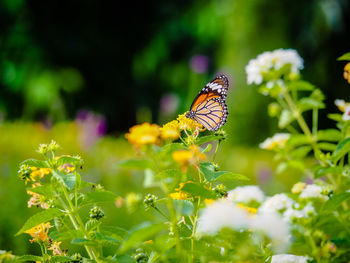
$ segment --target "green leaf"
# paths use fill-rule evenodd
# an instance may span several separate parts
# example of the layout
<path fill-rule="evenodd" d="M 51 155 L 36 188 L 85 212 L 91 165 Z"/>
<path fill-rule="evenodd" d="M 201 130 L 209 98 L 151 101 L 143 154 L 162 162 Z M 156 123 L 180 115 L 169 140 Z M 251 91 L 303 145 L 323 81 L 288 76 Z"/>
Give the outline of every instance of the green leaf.
<path fill-rule="evenodd" d="M 317 144 L 319 148 L 319 149 L 327 151 L 331 151 L 333 152 L 336 148 L 337 146 L 335 144 L 324 142 L 319 143 Z"/>
<path fill-rule="evenodd" d="M 312 147 L 310 146 L 302 146 L 300 147 L 299 147 L 291 151 L 290 153 L 293 158 L 302 158 L 306 157 L 308 153 L 312 150 Z"/>
<path fill-rule="evenodd" d="M 339 61 L 350 61 L 350 52 L 348 52 L 346 53 L 336 59 Z"/>
<path fill-rule="evenodd" d="M 28 159 L 24 161 L 19 165 L 27 165 L 31 167 L 44 168 L 50 168 L 49 164 L 45 161 L 33 159 Z"/>
<path fill-rule="evenodd" d="M 62 173 L 60 174 L 62 179 L 63 179 L 64 184 L 69 190 L 73 190 L 75 188 L 76 178 L 75 173 L 66 174 Z"/>
<path fill-rule="evenodd" d="M 197 137 L 196 144 L 200 145 L 206 143 L 214 141 L 222 140 L 225 137 L 222 135 L 207 135 L 209 136 L 205 136 L 198 138 Z"/>
<path fill-rule="evenodd" d="M 111 202 L 115 202 L 117 195 L 109 191 L 94 191 L 86 194 L 85 195 L 83 200 L 80 204 L 80 206 L 84 206 L 96 203 Z"/>
<path fill-rule="evenodd" d="M 201 172 L 204 176 L 207 181 L 210 182 L 214 182 L 219 180 L 223 178 L 223 176 L 225 176 L 225 180 L 229 180 L 227 179 L 234 180 L 249 180 L 248 178 L 242 175 L 231 173 L 233 172 L 225 171 L 215 171 L 215 168 L 213 164 L 211 163 L 201 163 L 199 168 Z"/>
<path fill-rule="evenodd" d="M 212 191 L 208 189 L 203 187 L 203 185 L 196 183 L 186 183 L 181 189 L 181 191 L 188 193 L 194 197 L 199 196 L 203 198 L 216 198 L 216 196 Z"/>
<path fill-rule="evenodd" d="M 25 189 L 27 190 L 44 196 L 49 197 L 53 196 L 53 190 L 51 186 L 49 185 L 40 185 L 42 186 L 38 186 Z"/>
<path fill-rule="evenodd" d="M 74 166 L 79 166 L 83 165 L 83 161 L 80 157 L 72 156 L 62 156 L 58 158 L 56 162 L 57 167 L 66 164 L 70 164 Z"/>
<path fill-rule="evenodd" d="M 125 252 L 131 248 L 140 244 L 140 243 L 145 241 L 151 238 L 158 233 L 168 228 L 168 227 L 165 223 L 157 224 L 143 223 L 143 224 L 139 226 L 133 230 L 130 231 L 130 234 L 119 249 L 119 253 L 121 253 Z"/>
<path fill-rule="evenodd" d="M 311 144 L 312 142 L 306 135 L 300 134 L 292 134 L 286 144 L 289 146 L 293 146 L 295 147 L 307 144 Z"/>
<path fill-rule="evenodd" d="M 85 245 L 92 246 L 96 245 L 96 241 L 95 243 L 94 241 L 83 238 L 76 238 L 72 240 L 71 243 L 71 244 L 80 245 Z"/>
<path fill-rule="evenodd" d="M 289 125 L 294 119 L 294 117 L 291 111 L 290 111 L 286 109 L 285 109 L 283 110 L 282 110 L 278 124 L 278 127 L 282 129 Z"/>
<path fill-rule="evenodd" d="M 347 138 L 343 140 L 338 144 L 336 149 L 333 154 L 332 158 L 334 162 L 336 162 L 341 158 L 347 154 L 350 150 L 350 138 Z"/>
<path fill-rule="evenodd" d="M 161 149 L 162 154 L 167 154 L 172 152 L 176 150 L 180 150 L 185 149 L 187 148 L 181 143 L 172 143 L 164 145 Z"/>
<path fill-rule="evenodd" d="M 323 130 L 319 130 L 317 133 L 317 140 L 320 141 L 336 141 L 336 142 L 341 140 L 342 136 L 341 132 L 339 130 L 335 129 L 327 129 Z"/>
<path fill-rule="evenodd" d="M 143 170 L 149 168 L 151 169 L 154 168 L 154 165 L 152 161 L 148 159 L 144 159 L 138 158 L 136 159 L 131 159 L 123 160 L 117 163 L 117 167 L 126 169 L 130 169 Z"/>
<path fill-rule="evenodd" d="M 83 238 L 84 234 L 79 230 L 68 230 L 70 231 L 61 232 L 55 231 L 51 231 L 49 234 L 50 238 L 54 240 L 54 241 L 58 240 L 56 241 L 72 240 L 76 238 Z"/>
<path fill-rule="evenodd" d="M 342 193 L 331 196 L 329 200 L 327 200 L 323 206 L 321 211 L 324 212 L 328 212 L 336 210 L 343 202 L 349 199 L 350 199 L 350 192 L 346 192 Z"/>
<path fill-rule="evenodd" d="M 121 243 L 122 239 L 121 237 L 117 238 L 106 235 L 103 234 L 99 232 L 95 232 L 94 235 L 94 241 L 95 241 L 103 245 L 117 245 Z"/>
<path fill-rule="evenodd" d="M 64 256 L 52 256 L 50 260 L 50 263 L 63 262 L 74 262 L 72 258 Z"/>
<path fill-rule="evenodd" d="M 341 174 L 342 172 L 342 168 L 340 167 L 334 166 L 336 167 L 321 167 L 316 170 L 314 174 L 314 179 L 317 179 L 328 174 Z"/>
<path fill-rule="evenodd" d="M 22 227 L 16 234 L 16 236 L 24 232 L 25 231 L 30 229 L 42 223 L 44 223 L 48 222 L 54 218 L 60 216 L 64 214 L 62 211 L 56 208 L 50 208 L 46 210 L 44 210 L 30 217 L 25 223 Z"/>
<path fill-rule="evenodd" d="M 328 118 L 333 120 L 337 122 L 343 122 L 342 114 L 332 113 L 334 114 L 328 114 L 327 116 Z"/>
<path fill-rule="evenodd" d="M 314 99 L 310 97 L 306 97 L 301 99 L 300 99 L 298 103 L 298 108 L 302 111 L 306 111 L 311 110 L 315 108 L 317 109 L 321 109 L 325 108 L 325 104 L 324 103 Z"/>
<path fill-rule="evenodd" d="M 193 203 L 187 200 L 173 200 L 176 210 L 182 215 L 191 215 L 193 213 L 194 207 Z"/>
<path fill-rule="evenodd" d="M 181 177 L 181 172 L 177 169 L 167 169 L 165 170 L 164 170 L 158 173 L 155 177 L 158 178 L 177 178 Z"/>
<path fill-rule="evenodd" d="M 294 81 L 289 84 L 289 87 L 292 89 L 296 90 L 311 91 L 315 89 L 314 85 L 313 85 L 310 83 L 306 81 L 300 80 L 296 80 L 298 81 Z"/>
<path fill-rule="evenodd" d="M 209 152 L 211 150 L 212 146 L 212 144 L 208 143 L 210 144 L 207 144 L 205 148 L 201 150 L 202 153 Z"/>
<path fill-rule="evenodd" d="M 146 169 L 145 171 L 145 175 L 143 183 L 143 187 L 145 188 L 156 187 L 160 187 L 161 185 L 161 183 L 155 179 L 154 171 L 150 169 Z"/>
<path fill-rule="evenodd" d="M 16 260 L 21 262 L 24 261 L 37 261 L 42 262 L 43 260 L 43 258 L 38 256 L 30 255 L 24 255 L 16 257 Z"/>
<path fill-rule="evenodd" d="M 130 233 L 126 230 L 120 227 L 112 226 L 101 226 L 100 229 L 101 233 L 111 236 L 116 237 L 123 237 L 129 234 Z"/>

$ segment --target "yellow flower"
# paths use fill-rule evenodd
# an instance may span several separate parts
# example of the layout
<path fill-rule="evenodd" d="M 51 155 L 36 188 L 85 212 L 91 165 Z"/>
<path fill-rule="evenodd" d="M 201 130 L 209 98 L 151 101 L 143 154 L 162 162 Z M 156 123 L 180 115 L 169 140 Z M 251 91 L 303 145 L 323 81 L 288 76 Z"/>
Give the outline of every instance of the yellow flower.
<path fill-rule="evenodd" d="M 32 178 L 32 181 L 36 181 L 41 179 L 46 175 L 50 174 L 52 172 L 51 168 L 44 168 L 31 167 L 29 168 L 33 171 L 32 172 L 30 176 L 31 180 Z"/>
<path fill-rule="evenodd" d="M 38 208 L 39 204 L 43 209 L 47 209 L 49 208 L 49 204 L 45 202 L 45 198 L 41 195 L 37 193 L 33 192 L 29 190 L 27 190 L 27 194 L 31 195 L 32 197 L 29 199 L 28 204 L 28 208 L 30 208 L 32 206 L 37 206 Z M 32 188 L 34 188 L 41 185 L 40 183 L 36 183 L 32 185 Z"/>
<path fill-rule="evenodd" d="M 349 62 L 345 65 L 344 70 L 343 76 L 345 80 L 346 79 L 350 85 L 350 62 Z"/>
<path fill-rule="evenodd" d="M 180 136 L 180 129 L 179 122 L 176 120 L 174 120 L 164 125 L 160 129 L 162 139 L 168 139 L 175 140 L 179 138 Z"/>
<path fill-rule="evenodd" d="M 49 228 L 51 228 L 50 222 L 46 223 L 42 223 L 24 232 L 28 234 L 34 238 L 29 242 L 36 242 L 40 241 L 44 242 L 48 240 L 48 232 Z"/>
<path fill-rule="evenodd" d="M 58 246 L 63 242 L 52 242 L 49 247 L 48 250 L 52 250 L 53 252 L 54 257 L 56 255 L 61 255 L 59 256 L 63 255 L 61 248 Z"/>
<path fill-rule="evenodd" d="M 256 214 L 258 211 L 258 209 L 257 208 L 245 206 L 244 204 L 238 203 L 237 206 L 242 209 L 246 211 L 247 213 L 248 211 L 248 214 L 252 216 Z"/>
<path fill-rule="evenodd" d="M 203 127 L 200 123 L 185 116 L 187 112 L 186 112 L 183 114 L 178 116 L 177 121 L 178 119 L 179 125 L 180 130 L 186 130 L 193 131 L 197 129 L 202 129 Z"/>
<path fill-rule="evenodd" d="M 196 145 L 191 145 L 188 150 L 178 150 L 173 152 L 172 154 L 173 160 L 182 166 L 184 172 L 189 164 L 193 165 L 197 165 L 199 161 L 204 160 L 206 159 L 206 155 L 203 153 L 201 153 L 199 147 Z"/>
<path fill-rule="evenodd" d="M 144 145 L 153 144 L 158 144 L 159 142 L 160 131 L 159 130 L 159 126 L 155 124 L 145 123 L 144 123 L 140 125 L 136 125 L 130 128 L 129 131 L 125 136 L 129 142 L 137 147 L 140 147 Z"/>
<path fill-rule="evenodd" d="M 291 190 L 292 193 L 295 194 L 300 194 L 306 186 L 306 184 L 302 182 L 299 182 L 295 184 L 294 185 Z"/>
<path fill-rule="evenodd" d="M 186 200 L 188 199 L 188 195 L 185 193 L 181 191 L 177 191 L 179 192 L 170 193 L 169 196 L 170 197 L 173 199 L 178 200 Z"/>

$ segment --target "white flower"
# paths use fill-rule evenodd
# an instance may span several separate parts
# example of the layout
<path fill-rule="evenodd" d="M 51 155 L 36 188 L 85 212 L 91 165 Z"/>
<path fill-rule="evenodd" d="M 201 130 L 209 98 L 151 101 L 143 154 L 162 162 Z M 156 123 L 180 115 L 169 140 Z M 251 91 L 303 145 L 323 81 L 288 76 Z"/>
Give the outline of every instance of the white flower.
<path fill-rule="evenodd" d="M 258 201 L 256 202 L 261 203 L 265 200 L 265 195 L 261 189 L 257 186 L 253 185 L 248 185 L 250 186 L 237 187 L 234 189 L 228 192 L 228 200 L 230 200 L 239 203 L 246 203 L 246 204 L 252 201 Z"/>
<path fill-rule="evenodd" d="M 277 70 L 285 65 L 290 64 L 291 66 L 291 72 L 295 73 L 299 73 L 299 70 L 303 68 L 303 60 L 295 50 L 291 49 L 279 49 L 277 50 L 265 52 L 261 54 L 255 59 L 250 60 L 248 64 L 245 69 L 247 76 L 247 83 L 250 84 L 254 83 L 258 85 L 262 83 L 263 79 L 263 73 L 267 73 L 271 69 Z"/>
<path fill-rule="evenodd" d="M 307 263 L 310 258 L 308 257 L 302 256 L 298 256 L 290 254 L 281 254 L 277 255 L 273 255 L 272 258 L 271 263 Z"/>
<path fill-rule="evenodd" d="M 316 214 L 316 212 L 314 206 L 313 207 L 312 203 L 308 203 L 303 209 L 299 210 L 292 208 L 288 208 L 283 214 L 284 221 L 288 222 L 292 222 L 293 219 L 308 218 Z"/>
<path fill-rule="evenodd" d="M 323 194 L 322 193 L 323 190 L 322 187 L 314 184 L 308 184 L 310 185 L 306 185 L 306 186 L 302 191 L 300 195 L 300 198 L 304 199 L 313 198 L 318 198 L 323 200 L 327 200 L 328 198 L 329 197 Z"/>
<path fill-rule="evenodd" d="M 276 213 L 266 213 L 264 214 L 259 214 L 255 217 L 251 218 L 250 223 L 251 229 L 258 230 L 262 231 L 266 236 L 270 238 L 273 250 L 279 253 L 286 251 L 289 245 L 290 239 L 290 235 L 289 228 L 288 224 L 284 221 L 280 215 Z"/>
<path fill-rule="evenodd" d="M 286 133 L 278 133 L 271 137 L 267 138 L 264 142 L 260 143 L 259 146 L 261 149 L 265 149 L 269 150 L 273 149 L 277 147 L 283 147 L 289 139 L 290 138 L 290 134 Z"/>
<path fill-rule="evenodd" d="M 233 203 L 226 200 L 220 200 L 222 201 L 217 201 L 212 204 L 204 209 L 201 214 L 198 221 L 197 233 L 201 233 L 214 234 L 218 232 L 221 228 L 227 227 L 238 230 L 242 228 L 247 228 L 248 217 L 248 213 L 238 207 Z"/>
<path fill-rule="evenodd" d="M 267 198 L 267 200 L 260 206 L 259 211 L 263 213 L 277 212 L 281 212 L 283 210 L 290 209 L 292 206 L 294 202 L 294 201 L 285 194 L 281 193 L 283 194 L 277 194 L 271 197 Z"/>
<path fill-rule="evenodd" d="M 344 113 L 342 117 L 343 120 L 346 121 L 350 120 L 350 105 L 346 105 L 344 109 Z"/>

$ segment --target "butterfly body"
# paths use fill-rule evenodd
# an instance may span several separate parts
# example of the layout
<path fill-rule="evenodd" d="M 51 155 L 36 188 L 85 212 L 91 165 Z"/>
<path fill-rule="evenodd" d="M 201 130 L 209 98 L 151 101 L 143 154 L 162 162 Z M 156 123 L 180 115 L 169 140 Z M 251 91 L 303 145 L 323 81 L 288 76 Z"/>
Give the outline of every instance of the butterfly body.
<path fill-rule="evenodd" d="M 228 78 L 224 75 L 220 75 L 208 83 L 199 93 L 194 100 L 186 117 L 193 119 L 202 124 L 207 130 L 212 131 L 216 131 L 226 123 L 227 119 L 228 112 L 226 102 L 227 93 L 229 85 Z"/>

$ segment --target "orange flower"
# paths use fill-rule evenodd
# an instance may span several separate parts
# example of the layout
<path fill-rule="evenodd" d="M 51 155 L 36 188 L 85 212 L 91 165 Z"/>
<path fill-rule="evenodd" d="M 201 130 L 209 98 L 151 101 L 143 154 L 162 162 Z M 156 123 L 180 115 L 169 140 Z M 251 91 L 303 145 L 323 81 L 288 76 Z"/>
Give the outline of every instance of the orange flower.
<path fill-rule="evenodd" d="M 160 135 L 159 126 L 155 124 L 146 123 L 142 123 L 144 124 L 132 126 L 129 130 L 129 134 L 128 132 L 125 136 L 129 142 L 137 147 L 140 147 L 144 145 L 154 144 L 158 144 L 160 140 L 159 137 Z"/>
<path fill-rule="evenodd" d="M 41 195 L 36 193 L 29 190 L 27 190 L 27 194 L 31 195 L 32 197 L 29 199 L 28 204 L 28 208 L 30 208 L 32 206 L 37 206 L 38 208 L 39 204 L 43 209 L 47 209 L 49 208 L 49 204 L 45 202 L 45 198 Z M 32 185 L 32 188 L 34 188 L 41 185 L 40 183 L 36 183 Z"/>
<path fill-rule="evenodd" d="M 28 234 L 34 238 L 29 242 L 37 242 L 41 241 L 44 242 L 48 240 L 48 232 L 49 228 L 51 228 L 50 222 L 46 223 L 42 223 L 24 232 Z"/>
<path fill-rule="evenodd" d="M 189 164 L 193 165 L 197 165 L 199 161 L 204 160 L 206 159 L 206 155 L 204 153 L 200 152 L 200 148 L 196 145 L 191 145 L 188 150 L 178 150 L 173 152 L 172 155 L 174 161 L 181 165 L 183 171 L 186 171 L 187 167 Z"/>

